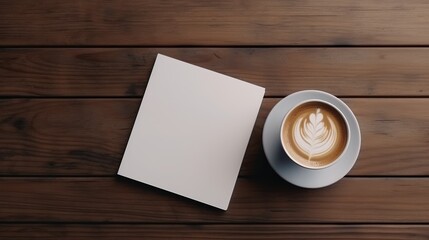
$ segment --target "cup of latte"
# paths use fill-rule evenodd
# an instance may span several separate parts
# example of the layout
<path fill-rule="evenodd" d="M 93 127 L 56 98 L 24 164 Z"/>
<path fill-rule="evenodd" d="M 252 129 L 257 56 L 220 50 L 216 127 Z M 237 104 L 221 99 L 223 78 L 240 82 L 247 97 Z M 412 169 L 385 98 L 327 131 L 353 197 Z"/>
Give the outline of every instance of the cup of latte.
<path fill-rule="evenodd" d="M 286 113 L 281 125 L 280 138 L 283 149 L 292 161 L 293 160 L 296 164 L 309 169 L 320 169 L 328 167 L 334 164 L 343 154 L 349 145 L 350 139 L 350 127 L 344 115 L 340 110 L 330 103 L 319 99 L 310 99 L 299 103 Z"/>

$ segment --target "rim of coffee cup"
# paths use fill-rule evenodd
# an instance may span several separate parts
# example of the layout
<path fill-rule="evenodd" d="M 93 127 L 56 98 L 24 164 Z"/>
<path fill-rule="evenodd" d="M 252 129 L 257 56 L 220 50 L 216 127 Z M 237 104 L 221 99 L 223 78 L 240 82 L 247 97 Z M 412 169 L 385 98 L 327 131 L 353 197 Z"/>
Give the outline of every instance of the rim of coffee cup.
<path fill-rule="evenodd" d="M 345 116 L 336 106 L 329 102 L 325 100 L 314 98 L 311 99 L 307 99 L 303 101 L 300 102 L 290 109 L 285 115 L 282 120 L 280 132 L 280 139 L 282 148 L 290 159 L 298 165 L 308 169 L 317 170 L 326 168 L 334 164 L 339 161 L 338 160 L 342 158 L 346 152 L 346 149 L 348 149 L 351 137 L 350 131 L 351 132 L 349 124 Z M 304 104 L 311 102 L 320 102 L 328 105 L 336 110 L 341 116 L 347 128 L 347 141 L 345 146 L 342 152 L 335 160 L 328 164 L 321 166 L 315 167 L 307 166 L 301 163 L 295 159 L 293 157 L 288 151 L 285 145 L 282 135 L 285 124 L 285 122 L 290 113 L 298 107 Z M 318 92 L 329 95 L 333 97 L 338 101 L 344 104 L 342 101 L 333 95 L 325 92 L 319 91 Z"/>

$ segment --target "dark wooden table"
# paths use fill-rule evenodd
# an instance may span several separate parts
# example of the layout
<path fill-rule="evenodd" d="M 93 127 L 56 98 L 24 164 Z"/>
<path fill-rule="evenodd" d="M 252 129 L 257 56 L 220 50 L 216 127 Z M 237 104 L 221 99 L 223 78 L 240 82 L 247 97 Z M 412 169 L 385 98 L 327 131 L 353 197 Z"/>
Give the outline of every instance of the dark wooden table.
<path fill-rule="evenodd" d="M 292 1 L 174 1 L 112 0 L 108 1 L 0 0 L 0 239 L 150 239 L 154 238 L 283 239 L 317 238 L 360 239 L 429 239 L 429 2 L 416 0 L 403 1 L 335 0 Z M 119 177 L 116 173 L 157 52 L 266 87 L 266 95 L 242 167 L 228 211 L 224 212 L 160 190 Z M 261 132 L 267 114 L 282 97 L 302 89 L 318 89 L 330 92 L 342 98 L 354 111 L 361 125 L 362 149 L 356 165 L 346 177 L 332 186 L 315 190 L 301 189 L 284 182 L 268 165 L 261 146 Z"/>

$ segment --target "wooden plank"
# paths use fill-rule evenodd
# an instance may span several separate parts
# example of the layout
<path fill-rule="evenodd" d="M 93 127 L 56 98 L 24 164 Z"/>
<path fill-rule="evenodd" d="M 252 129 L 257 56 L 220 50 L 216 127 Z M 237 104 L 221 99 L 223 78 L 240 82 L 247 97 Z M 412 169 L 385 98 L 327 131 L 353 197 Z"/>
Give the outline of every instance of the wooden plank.
<path fill-rule="evenodd" d="M 5 239 L 28 239 L 31 235 L 31 239 L 56 239 L 60 238 L 64 240 L 72 239 L 91 240 L 97 238 L 107 240 L 126 239 L 130 240 L 153 239 L 269 239 L 319 239 L 323 238 L 336 239 L 350 239 L 407 240 L 411 239 L 416 240 L 427 240 L 429 237 L 429 225 L 331 225 L 322 225 L 310 224 L 300 225 L 294 224 L 288 225 L 284 224 L 272 225 L 268 224 L 260 225 L 156 225 L 134 224 L 130 225 L 122 224 L 85 224 L 0 224 L 0 238 Z"/>
<path fill-rule="evenodd" d="M 338 45 L 420 45 L 429 43 L 428 17 L 429 5 L 426 1 L 410 0 L 405 3 L 401 1 L 380 1 L 364 0 L 357 2 L 352 0 L 340 1 L 321 0 L 305 1 L 283 1 L 279 0 L 263 1 L 252 0 L 248 1 L 213 1 L 209 2 L 193 1 L 130 0 L 125 2 L 120 0 L 88 2 L 84 0 L 66 1 L 45 0 L 36 2 L 31 0 L 9 1 L 1 1 L 0 12 L 0 45 L 159 45 Z"/>
<path fill-rule="evenodd" d="M 116 99 L 106 100 L 70 99 L 50 100 L 25 99 L 21 100 L 0 100 L 0 121 L 1 125 L 0 144 L 0 162 L 2 174 L 11 175 L 26 175 L 41 174 L 53 175 L 62 174 L 71 175 L 80 174 L 93 175 L 114 174 L 117 170 L 137 113 L 140 100 L 134 99 Z"/>
<path fill-rule="evenodd" d="M 156 56 L 158 52 L 207 68 L 265 87 L 267 96 L 284 96 L 293 92 L 305 89 L 315 89 L 324 90 L 340 96 L 429 96 L 429 66 L 427 62 L 429 48 L 75 48 L 41 48 L 21 49 L 5 48 L 0 50 L 0 96 L 142 96 Z"/>
<path fill-rule="evenodd" d="M 5 222 L 97 222 L 101 223 L 108 222 L 117 223 L 121 222 L 160 223 L 306 223 L 429 223 L 429 178 L 346 178 L 332 186 L 322 189 L 301 189 L 290 185 L 279 178 L 238 179 L 228 211 L 223 211 L 125 178 L 78 178 L 0 178 L 0 221 Z"/>
<path fill-rule="evenodd" d="M 12 99 L 8 100 L 2 99 L 0 103 L 0 175 L 99 175 L 113 175 L 117 172 L 139 105 L 140 99 Z M 346 98 L 345 100 L 355 113 L 360 123 L 362 134 L 362 149 L 357 163 L 351 172 L 350 176 L 429 176 L 429 154 L 428 129 L 429 114 L 427 107 L 429 99 L 366 99 Z M 273 173 L 266 160 L 262 147 L 261 136 L 264 122 L 270 110 L 281 99 L 264 99 L 245 157 L 240 175 L 244 176 L 255 175 L 269 176 Z"/>

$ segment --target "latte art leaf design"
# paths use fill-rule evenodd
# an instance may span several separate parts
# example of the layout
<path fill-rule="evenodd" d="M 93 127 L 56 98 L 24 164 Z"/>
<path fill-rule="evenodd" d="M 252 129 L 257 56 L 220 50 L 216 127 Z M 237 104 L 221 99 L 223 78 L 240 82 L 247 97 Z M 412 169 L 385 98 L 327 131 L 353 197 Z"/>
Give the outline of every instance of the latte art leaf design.
<path fill-rule="evenodd" d="M 309 161 L 314 157 L 322 155 L 330 151 L 334 146 L 336 142 L 337 134 L 337 130 L 333 121 L 329 117 L 324 115 L 318 107 L 315 112 L 310 114 L 306 116 L 302 116 L 298 118 L 296 123 L 293 127 L 293 133 L 295 142 L 297 146 L 302 152 L 306 154 Z M 324 122 L 324 117 L 326 119 Z"/>

